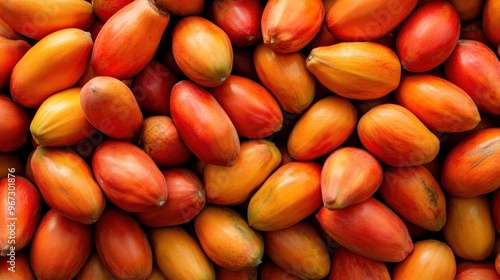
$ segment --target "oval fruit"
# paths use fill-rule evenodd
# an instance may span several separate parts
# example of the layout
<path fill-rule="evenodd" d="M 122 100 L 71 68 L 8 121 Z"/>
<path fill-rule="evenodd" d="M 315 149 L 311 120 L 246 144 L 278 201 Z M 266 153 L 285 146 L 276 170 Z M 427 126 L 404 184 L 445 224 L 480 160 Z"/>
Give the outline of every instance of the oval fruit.
<path fill-rule="evenodd" d="M 92 171 L 86 162 L 75 152 L 64 147 L 49 147 L 39 146 L 35 150 L 31 157 L 30 163 L 32 172 L 38 188 L 45 202 L 52 208 L 71 220 L 84 224 L 91 224 L 97 221 L 100 217 L 106 204 L 106 201 L 101 189 L 94 179 Z"/>
<path fill-rule="evenodd" d="M 80 101 L 80 94 L 81 88 L 77 87 L 73 87 L 56 93 L 47 98 L 40 106 L 37 110 L 30 124 L 30 132 L 36 144 L 46 146 L 69 146 L 74 145 L 90 137 L 95 132 L 95 128 L 87 119 L 82 108 Z"/>
<path fill-rule="evenodd" d="M 433 239 L 428 239 L 415 242 L 413 250 L 406 259 L 396 265 L 391 272 L 392 279 L 397 280 L 410 280 L 431 279 L 454 280 L 456 272 L 456 263 L 454 254 L 451 248 L 446 243 Z"/>
<path fill-rule="evenodd" d="M 483 10 L 486 0 L 476 0 L 472 1 L 468 0 L 450 0 L 449 2 L 453 5 L 459 15 L 461 22 L 464 22 L 476 19 L 477 18 L 483 13 Z"/>
<path fill-rule="evenodd" d="M 238 135 L 250 138 L 262 138 L 267 137 L 280 130 L 283 124 L 283 115 L 279 105 L 270 92 L 256 82 L 246 77 L 230 75 L 224 83 L 219 86 L 209 89 L 210 92 L 215 98 L 227 114 L 236 128 Z"/>
<path fill-rule="evenodd" d="M 144 212 L 162 207 L 167 199 L 168 189 L 165 178 L 162 173 L 154 162 L 143 150 L 131 143 L 117 140 L 108 140 L 101 144 L 94 153 L 92 159 L 92 166 L 96 180 L 101 187 L 107 199 L 120 208 L 129 212 Z"/>
<path fill-rule="evenodd" d="M 94 250 L 89 257 L 84 265 L 78 273 L 75 278 L 75 280 L 95 279 L 106 280 L 112 280 L 113 276 L 111 273 L 103 263 L 96 251 Z"/>
<path fill-rule="evenodd" d="M 442 230 L 444 240 L 452 249 L 456 257 L 466 260 L 481 261 L 487 258 L 492 252 L 494 248 L 495 238 L 495 227 L 492 215 L 490 211 L 490 204 L 487 196 L 482 195 L 469 198 L 462 198 L 448 197 L 447 202 L 447 221 Z"/>
<path fill-rule="evenodd" d="M 262 261 L 264 250 L 264 242 L 260 233 L 250 227 L 245 219 L 237 212 L 228 207 L 209 205 L 202 210 L 194 219 L 194 228 L 199 241 L 204 251 L 211 260 L 216 264 L 222 267 L 233 270 L 242 270 L 256 268 Z"/>
<path fill-rule="evenodd" d="M 191 170 L 184 168 L 170 168 L 162 171 L 166 181 L 168 190 L 168 200 L 164 206 L 156 209 L 135 214 L 139 222 L 144 225 L 150 227 L 161 227 L 178 225 L 190 222 L 203 208 L 206 200 L 203 185 L 199 177 Z"/>
<path fill-rule="evenodd" d="M 92 52 L 91 63 L 95 76 L 110 76 L 121 80 L 131 78 L 140 72 L 150 61 L 153 57 L 159 45 L 163 34 L 170 20 L 170 14 L 156 5 L 155 1 L 143 0 L 133 1 L 125 6 L 117 12 L 109 19 L 105 23 L 97 35 Z"/>
<path fill-rule="evenodd" d="M 301 52 L 283 53 L 279 53 L 262 43 L 258 43 L 253 50 L 253 58 L 256 72 L 260 81 L 274 96 L 284 111 L 294 114 L 299 114 L 309 107 L 313 101 L 315 94 L 316 88 L 314 76 L 307 69 L 304 64 L 305 57 Z M 280 68 L 280 72 L 275 70 Z"/>
<path fill-rule="evenodd" d="M 112 206 L 106 208 L 102 216 L 96 224 L 94 230 L 95 247 L 98 254 L 104 265 L 116 279 L 145 279 L 151 274 L 153 265 L 153 256 L 151 247 L 147 237 L 143 229 L 133 217 L 128 213 Z"/>
<path fill-rule="evenodd" d="M 331 91 L 341 96 L 346 98 L 363 100 L 379 98 L 385 96 L 398 87 L 401 75 L 401 66 L 398 58 L 392 50 L 381 44 L 373 42 L 343 42 L 331 45 L 319 47 L 312 49 L 306 61 L 306 68 L 317 78 L 319 82 Z"/>
<path fill-rule="evenodd" d="M 26 249 L 15 253 L 15 256 L 9 257 L 0 257 L 0 279 L 21 280 L 36 280 L 35 276 L 32 271 L 29 259 L 29 251 L 30 250 Z"/>
<path fill-rule="evenodd" d="M 341 209 L 354 204 L 361 202 L 370 197 L 378 190 L 383 178 L 383 172 L 382 167 L 378 160 L 365 150 L 354 147 L 344 147 L 333 151 L 326 159 L 322 167 L 321 176 L 321 185 L 323 205 L 330 210 Z"/>
<path fill-rule="evenodd" d="M 236 129 L 227 114 L 214 97 L 206 90 L 202 87 L 188 80 L 184 80 L 179 82 L 173 87 L 171 95 L 171 112 L 172 118 L 182 138 L 191 151 L 199 158 L 207 163 L 228 166 L 234 163 L 240 151 L 240 141 Z M 195 116 L 192 112 L 197 112 Z"/>
<path fill-rule="evenodd" d="M 263 10 L 262 4 L 257 0 L 216 0 L 211 3 L 207 10 L 208 16 L 209 19 L 223 30 L 228 36 L 233 46 L 250 46 L 262 39 L 261 26 L 261 21 Z"/>
<path fill-rule="evenodd" d="M 122 8 L 134 0 L 94 0 L 91 2 L 96 16 L 102 21 L 105 22 L 113 15 L 117 12 Z"/>
<path fill-rule="evenodd" d="M 425 74 L 412 74 L 403 76 L 395 95 L 397 102 L 412 112 L 430 129 L 446 133 L 455 132 L 460 132 L 470 130 L 477 126 L 481 118 L 477 107 L 471 97 L 463 90 L 459 87 L 443 78 L 436 76 Z"/>
<path fill-rule="evenodd" d="M 220 205 L 235 205 L 245 202 L 262 184 L 280 163 L 282 158 L 279 150 L 273 142 L 262 139 L 255 139 L 246 141 L 241 143 L 240 153 L 232 166 L 221 166 L 209 164 L 205 167 L 203 179 L 205 189 L 208 202 Z"/>
<path fill-rule="evenodd" d="M 139 145 L 153 160 L 158 166 L 180 166 L 186 163 L 192 153 L 186 145 L 180 135 L 176 126 L 170 117 L 162 115 L 151 116 L 144 119 L 139 136 Z"/>
<path fill-rule="evenodd" d="M 311 160 L 316 159 L 329 153 L 345 142 L 355 129 L 357 121 L 357 112 L 355 107 L 348 99 L 337 96 L 329 96 L 321 99 L 312 104 L 302 115 L 292 129 L 287 141 L 287 145 L 288 151 L 293 158 L 297 160 Z"/>
<path fill-rule="evenodd" d="M 27 41 L 19 39 L 11 39 L 4 37 L 0 37 L 0 51 L 3 55 L 0 58 L 0 89 L 4 89 L 9 83 L 11 74 L 14 67 L 31 47 L 31 46 Z"/>
<path fill-rule="evenodd" d="M 451 55 L 444 64 L 444 68 L 447 79 L 460 87 L 469 94 L 476 104 L 479 110 L 485 113 L 496 115 L 500 114 L 500 79 L 497 78 L 500 76 L 500 63 L 494 51 L 479 41 L 471 40 L 460 40 Z M 471 73 L 470 69 L 475 69 L 474 73 Z"/>
<path fill-rule="evenodd" d="M 153 115 L 163 115 L 170 116 L 170 94 L 173 87 L 178 81 L 178 79 L 172 70 L 163 64 L 153 59 L 145 67 L 145 68 L 134 77 L 132 81 L 131 88 L 136 100 L 144 114 Z"/>
<path fill-rule="evenodd" d="M 306 221 L 301 221 L 287 228 L 273 231 L 268 231 L 263 233 L 266 255 L 277 265 L 287 272 L 302 279 L 322 279 L 328 275 L 331 263 L 329 254 L 326 246 L 319 233 L 314 226 Z"/>
<path fill-rule="evenodd" d="M 418 2 L 417 0 L 405 1 L 398 0 L 389 2 L 385 1 L 367 0 L 353 2 L 348 0 L 338 0 L 329 10 L 326 16 L 325 23 L 329 32 L 335 37 L 343 41 L 368 41 L 378 39 L 387 34 L 394 29 L 407 18 L 416 6 Z"/>
<path fill-rule="evenodd" d="M 441 184 L 444 190 L 449 194 L 456 197 L 472 197 L 492 192 L 499 188 L 500 184 L 500 179 L 497 173 L 499 169 L 500 147 L 500 128 L 495 127 L 481 130 L 474 133 L 461 140 L 445 157 L 441 171 Z"/>
<path fill-rule="evenodd" d="M 446 201 L 444 193 L 439 184 L 430 171 L 423 166 L 416 166 L 414 167 L 386 167 L 384 174 L 384 178 L 378 190 L 378 192 L 386 204 L 401 217 L 410 222 L 429 231 L 439 232 L 446 223 Z"/>
<path fill-rule="evenodd" d="M 178 226 L 164 227 L 152 229 L 149 233 L 149 238 L 153 252 L 154 262 L 163 275 L 168 279 L 216 279 L 216 274 L 213 263 L 207 256 L 196 238 L 188 232 L 185 228 Z M 189 267 L 187 270 L 185 260 L 189 260 Z"/>
<path fill-rule="evenodd" d="M 9 174 L 7 177 L 0 179 L 0 196 L 2 199 L 0 205 L 0 216 L 5 226 L 0 229 L 0 256 L 5 257 L 13 254 L 15 259 L 16 253 L 28 245 L 32 238 L 37 227 L 41 215 L 42 203 L 41 197 L 37 188 L 25 177 Z"/>
<path fill-rule="evenodd" d="M 439 151 L 440 145 L 439 139 L 410 111 L 400 105 L 392 104 L 383 104 L 375 106 L 371 109 L 360 118 L 357 127 L 357 132 L 360 140 L 364 147 L 372 154 L 384 163 L 394 166 L 415 166 L 428 163 L 435 159 Z"/>
<path fill-rule="evenodd" d="M 345 279 L 346 276 L 353 280 L 375 279 L 380 280 L 390 280 L 391 276 L 386 263 L 368 258 L 353 252 L 341 246 L 340 246 L 333 251 L 331 259 L 332 260 L 330 272 L 328 276 L 328 280 L 340 280 Z"/>
<path fill-rule="evenodd" d="M 15 66 L 12 72 L 10 82 L 10 90 L 13 100 L 26 107 L 35 108 L 39 106 L 46 98 L 55 93 L 68 88 L 74 85 L 86 70 L 91 54 L 93 43 L 89 33 L 77 28 L 69 28 L 56 31 L 46 36 L 31 47 Z"/>
<path fill-rule="evenodd" d="M 263 42 L 275 51 L 281 53 L 287 53 L 299 51 L 309 43 L 319 31 L 322 27 L 325 15 L 325 9 L 321 0 L 302 0 L 298 1 L 276 0 L 271 0 L 266 3 L 262 15 L 261 23 Z"/>
<path fill-rule="evenodd" d="M 0 139 L 0 152 L 12 152 L 22 147 L 28 141 L 29 127 L 31 119 L 26 109 L 6 96 L 0 94 L 0 134 L 3 135 Z"/>
<path fill-rule="evenodd" d="M 143 120 L 143 116 L 139 106 L 130 88 L 123 82 L 115 78 L 106 76 L 99 76 L 91 79 L 81 88 L 80 101 L 83 112 L 88 121 L 95 127 L 110 137 L 117 139 L 131 139 L 139 134 Z"/>
<path fill-rule="evenodd" d="M 30 247 L 30 261 L 33 272 L 37 279 L 73 279 L 84 265 L 92 250 L 92 227 L 71 220 L 58 213 L 55 209 L 50 209 L 42 218 L 33 237 Z M 53 252 L 48 255 L 47 252 Z"/>
<path fill-rule="evenodd" d="M 486 0 L 482 12 L 482 19 L 483 29 L 488 40 L 494 45 L 500 45 L 500 35 L 498 31 L 500 27 L 500 23 L 498 19 L 500 15 L 500 5 L 498 1 L 490 0 Z"/>
<path fill-rule="evenodd" d="M 172 50 L 175 61 L 184 74 L 194 82 L 204 87 L 212 87 L 217 86 L 223 83 L 232 72 L 233 56 L 232 46 L 229 38 L 225 32 L 219 27 L 205 18 L 198 16 L 188 16 L 181 19 L 177 22 L 172 31 Z"/>
<path fill-rule="evenodd" d="M 494 264 L 489 260 L 477 262 L 475 261 L 462 261 L 457 262 L 457 270 L 455 278 L 457 280 L 473 280 L 478 279 L 499 280 L 500 276 L 496 270 Z"/>
<path fill-rule="evenodd" d="M 458 41 L 460 34 L 460 19 L 458 14 L 453 5 L 446 1 L 432 1 L 422 5 L 414 11 L 402 25 L 398 33 L 396 40 L 396 50 L 401 62 L 402 68 L 411 72 L 422 72 L 430 70 L 443 63 L 450 55 L 453 51 Z"/>
<path fill-rule="evenodd" d="M 249 225 L 258 230 L 263 231 L 272 231 L 282 229 L 291 226 L 309 216 L 321 206 L 322 202 L 320 181 L 321 169 L 320 165 L 315 162 L 309 161 L 305 162 L 297 161 L 283 165 L 273 172 L 256 192 L 251 197 L 248 205 L 247 214 L 247 218 Z"/>
<path fill-rule="evenodd" d="M 316 217 L 323 230 L 340 245 L 354 252 L 377 261 L 386 262 L 400 262 L 405 259 L 412 250 L 414 246 L 406 226 L 400 218 L 391 210 L 381 202 L 375 198 L 371 197 L 364 201 L 346 208 L 332 211 L 323 206 L 317 213 Z"/>
<path fill-rule="evenodd" d="M 0 12 L 3 20 L 17 32 L 27 37 L 37 41 L 56 31 L 68 28 L 75 28 L 84 30 L 92 24 L 95 18 L 94 15 L 93 6 L 88 1 L 72 0 L 67 1 L 53 0 L 28 0 L 24 1 L 12 0 L 4 0 L 0 5 Z"/>

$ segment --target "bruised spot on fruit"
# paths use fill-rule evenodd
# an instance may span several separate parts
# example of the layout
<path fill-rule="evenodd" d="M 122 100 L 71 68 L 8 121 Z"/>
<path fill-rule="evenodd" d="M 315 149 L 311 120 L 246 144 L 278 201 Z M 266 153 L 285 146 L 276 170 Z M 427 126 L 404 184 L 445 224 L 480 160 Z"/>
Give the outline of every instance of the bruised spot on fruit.
<path fill-rule="evenodd" d="M 429 201 L 434 207 L 438 207 L 438 196 L 436 192 L 431 188 L 428 186 L 426 180 L 425 181 L 422 177 L 421 180 L 421 182 L 424 187 L 426 192 L 429 197 Z"/>
<path fill-rule="evenodd" d="M 483 156 L 479 157 L 476 161 L 471 164 L 470 169 L 472 169 L 478 166 L 485 160 L 492 155 L 494 155 L 499 148 L 500 143 L 499 139 L 490 143 L 488 143 L 481 148 L 477 150 L 473 150 L 473 152 L 468 154 L 469 156 L 473 156 L 474 152 L 483 154 Z"/>

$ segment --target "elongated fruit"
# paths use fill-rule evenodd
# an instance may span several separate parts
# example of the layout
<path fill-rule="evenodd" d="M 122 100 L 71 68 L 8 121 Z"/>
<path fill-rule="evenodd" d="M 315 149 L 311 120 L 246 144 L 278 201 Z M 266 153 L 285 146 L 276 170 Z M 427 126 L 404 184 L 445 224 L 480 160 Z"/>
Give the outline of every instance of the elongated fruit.
<path fill-rule="evenodd" d="M 38 107 L 46 98 L 55 93 L 68 88 L 74 85 L 87 68 L 93 46 L 92 38 L 89 33 L 77 28 L 68 28 L 56 31 L 43 38 L 30 48 L 13 69 L 10 81 L 10 90 L 13 100 L 26 107 L 33 108 Z"/>
<path fill-rule="evenodd" d="M 162 173 L 151 158 L 142 150 L 133 144 L 128 142 L 115 140 L 108 140 L 100 145 L 93 154 L 92 162 L 92 166 L 96 180 L 99 184 L 108 200 L 117 206 L 129 212 L 141 212 L 155 209 L 164 205 L 167 198 L 168 190 L 166 181 Z"/>
<path fill-rule="evenodd" d="M 38 188 L 44 200 L 49 206 L 68 218 L 77 222 L 85 224 L 91 224 L 97 221 L 101 215 L 106 203 L 102 190 L 94 179 L 92 171 L 86 162 L 75 152 L 69 149 L 61 147 L 49 147 L 39 146 L 34 152 L 31 158 L 31 169 Z"/>
<path fill-rule="evenodd" d="M 374 279 L 383 280 L 390 280 L 391 276 L 386 263 L 379 261 L 377 261 L 353 252 L 341 246 L 340 246 L 334 250 L 331 258 L 332 260 L 330 272 L 328 276 L 328 280 L 341 280 L 347 278 L 354 280 Z"/>
<path fill-rule="evenodd" d="M 414 246 L 406 226 L 400 218 L 390 209 L 377 199 L 372 197 L 362 202 L 343 209 L 333 211 L 323 207 L 317 212 L 316 217 L 319 223 L 326 233 L 342 246 L 356 253 L 372 259 L 384 262 L 399 262 L 405 259 L 412 250 Z"/>
<path fill-rule="evenodd" d="M 200 86 L 188 80 L 184 80 L 177 83 L 172 90 L 171 97 L 171 112 L 172 118 L 182 138 L 191 151 L 199 158 L 207 163 L 227 166 L 233 164 L 240 151 L 240 141 L 236 129 L 226 113 L 214 97 L 206 90 Z M 196 115 L 192 113 L 197 111 Z"/>
<path fill-rule="evenodd" d="M 65 217 L 55 210 L 51 208 L 42 218 L 33 237 L 30 247 L 30 261 L 33 272 L 37 279 L 73 279 L 84 265 L 92 250 L 92 227 L 71 220 Z M 47 252 L 53 252 L 53 254 L 47 254 Z"/>

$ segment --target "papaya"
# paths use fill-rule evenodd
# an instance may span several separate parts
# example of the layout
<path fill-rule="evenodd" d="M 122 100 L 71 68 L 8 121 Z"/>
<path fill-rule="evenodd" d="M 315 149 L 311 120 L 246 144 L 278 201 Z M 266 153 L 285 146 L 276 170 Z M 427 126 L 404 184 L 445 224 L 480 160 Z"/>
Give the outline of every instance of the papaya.
<path fill-rule="evenodd" d="M 0 140 L 0 152 L 6 153 L 7 152 L 12 152 L 20 148 L 28 141 L 29 129 L 31 118 L 28 112 L 25 108 L 4 95 L 0 95 L 0 132 L 3 136 Z"/>
<path fill-rule="evenodd" d="M 6 37 L 0 37 L 0 51 L 3 55 L 0 59 L 0 89 L 3 89 L 7 87 L 9 82 L 12 71 L 15 66 L 24 55 L 31 47 L 31 46 L 27 41 L 19 39 L 10 39 Z"/>
<path fill-rule="evenodd" d="M 500 45 L 500 36 L 498 33 L 498 28 L 500 28 L 500 23 L 498 22 L 498 18 L 500 15 L 500 5 L 497 1 L 489 0 L 485 0 L 482 12 L 482 23 L 485 34 L 489 41 L 494 45 Z"/>
<path fill-rule="evenodd" d="M 75 278 L 75 280 L 93 279 L 108 280 L 112 280 L 113 276 L 109 270 L 105 267 L 102 261 L 99 256 L 95 250 L 93 251 L 87 260 L 84 265 L 78 273 Z"/>
<path fill-rule="evenodd" d="M 340 245 L 338 248 L 334 249 L 331 259 L 332 260 L 330 272 L 327 279 L 330 280 L 339 280 L 347 278 L 354 280 L 374 279 L 381 280 L 390 280 L 391 276 L 388 267 L 386 263 L 368 258 L 353 252 Z"/>

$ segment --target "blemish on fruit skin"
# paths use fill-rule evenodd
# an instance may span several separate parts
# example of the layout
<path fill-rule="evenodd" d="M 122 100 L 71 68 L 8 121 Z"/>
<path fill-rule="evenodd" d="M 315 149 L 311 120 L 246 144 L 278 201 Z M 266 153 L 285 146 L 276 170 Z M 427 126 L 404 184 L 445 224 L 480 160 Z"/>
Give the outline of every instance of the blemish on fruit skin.
<path fill-rule="evenodd" d="M 480 157 L 475 161 L 471 164 L 470 169 L 472 169 L 476 167 L 489 157 L 495 154 L 498 148 L 497 146 L 500 145 L 500 140 L 499 140 L 488 143 L 479 149 L 475 153 L 480 153 L 483 155 Z M 470 152 L 469 156 L 473 156 L 474 153 L 471 153 Z"/>
<path fill-rule="evenodd" d="M 421 177 L 421 182 L 429 198 L 429 202 L 435 207 L 438 207 L 438 196 L 435 191 L 432 190 L 428 185 L 426 181 L 422 178 Z"/>

